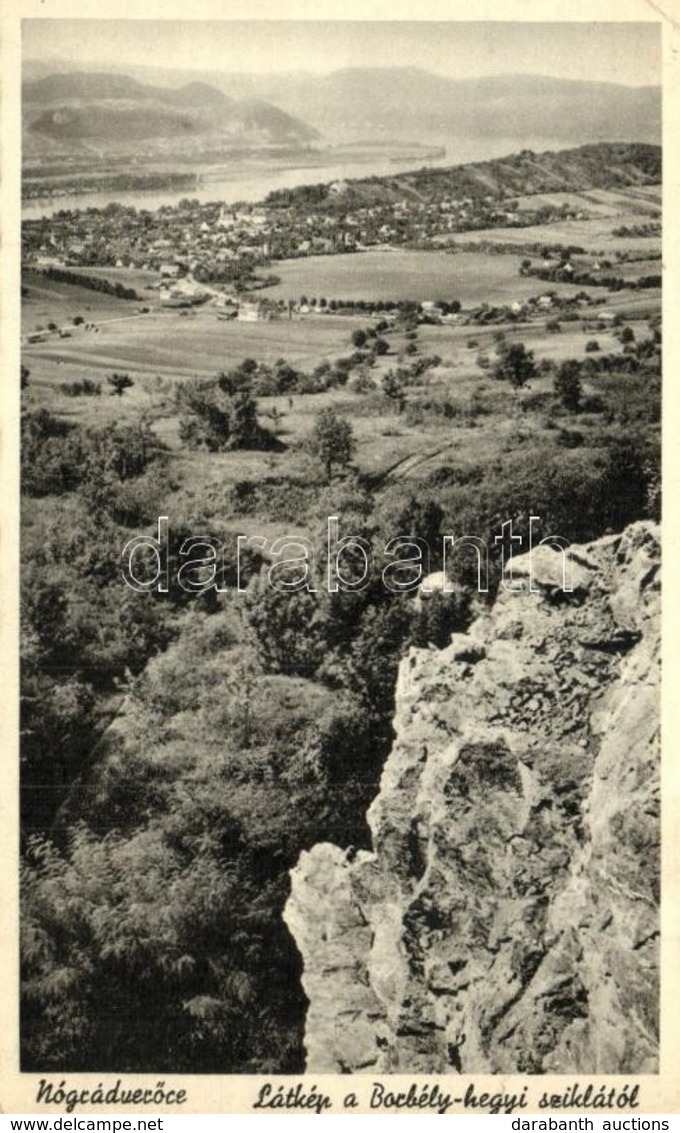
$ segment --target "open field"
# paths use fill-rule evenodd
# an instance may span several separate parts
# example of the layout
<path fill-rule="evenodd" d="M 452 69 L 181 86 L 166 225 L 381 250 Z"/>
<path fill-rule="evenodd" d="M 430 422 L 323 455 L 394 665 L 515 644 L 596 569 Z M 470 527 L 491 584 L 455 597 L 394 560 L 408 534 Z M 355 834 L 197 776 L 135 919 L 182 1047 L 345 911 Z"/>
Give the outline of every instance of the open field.
<path fill-rule="evenodd" d="M 94 277 L 104 278 L 127 287 L 135 288 L 145 298 L 158 292 L 159 273 L 155 271 L 126 267 L 88 267 L 70 269 Z"/>
<path fill-rule="evenodd" d="M 650 199 L 656 201 L 660 207 L 662 199 L 662 188 L 660 184 L 658 185 L 652 185 L 638 186 L 634 188 L 630 187 L 627 194 L 643 199 Z"/>
<path fill-rule="evenodd" d="M 605 306 L 606 310 L 616 314 L 624 319 L 647 318 L 661 313 L 661 289 L 649 288 L 637 294 L 629 290 L 607 295 Z"/>
<path fill-rule="evenodd" d="M 71 420 L 104 425 L 153 410 L 157 433 L 168 443 L 177 448 L 177 422 L 171 407 L 172 384 L 193 376 L 210 376 L 233 367 L 248 356 L 271 364 L 281 357 L 305 371 L 349 353 L 352 330 L 367 323 L 368 318 L 311 315 L 291 320 L 251 323 L 219 320 L 214 309 L 203 308 L 187 316 L 158 310 L 117 321 L 99 321 L 99 333 L 74 327 L 68 340 L 51 335 L 47 342 L 25 346 L 22 356 L 31 373 L 25 402 L 32 407 L 42 405 Z M 548 334 L 544 323 L 555 316 L 547 313 L 543 322 L 481 328 L 473 326 L 420 326 L 417 336 L 420 354 L 439 354 L 444 364 L 427 379 L 430 387 L 435 376 L 446 396 L 458 393 L 460 382 L 477 382 L 485 376 L 477 364 L 478 354 L 495 355 L 494 335 L 502 328 L 509 340 L 523 341 L 539 361 L 584 357 L 586 343 L 596 337 L 603 352 L 621 349 L 610 332 L 593 329 L 600 309 L 584 310 L 579 322 L 562 322 L 560 334 Z M 274 402 L 282 415 L 281 440 L 297 442 L 309 433 L 314 415 L 324 404 L 349 399 L 348 415 L 362 419 L 356 429 L 360 450 L 366 450 L 360 466 L 375 472 L 421 448 L 436 447 L 442 422 L 408 431 L 401 421 L 396 436 L 394 419 L 381 420 L 381 414 L 367 414 L 365 398 L 342 389 L 321 395 L 295 395 L 293 408 L 283 399 Z M 627 314 L 637 335 L 645 333 L 642 319 L 659 308 L 659 292 L 647 292 L 640 296 L 624 292 L 607 297 L 602 309 Z M 87 377 L 103 384 L 101 398 L 67 398 L 58 386 Z M 402 335 L 389 335 L 390 352 L 378 361 L 372 376 L 379 387 L 381 374 L 398 363 L 405 341 Z M 114 371 L 129 373 L 136 384 L 121 399 L 110 396 L 105 377 Z M 130 310 L 128 303 L 91 293 L 109 305 L 104 315 Z M 508 257 L 455 257 L 443 257 L 449 263 L 463 258 L 490 261 L 492 268 L 507 263 Z M 260 412 L 269 413 L 268 399 L 261 399 Z M 25 304 L 35 307 L 33 296 Z M 259 468 L 263 457 L 254 457 Z"/>
<path fill-rule="evenodd" d="M 647 193 L 636 188 L 619 191 L 596 189 L 579 192 L 563 192 L 559 191 L 527 195 L 518 198 L 518 209 L 523 210 L 532 210 L 545 206 L 560 208 L 563 204 L 591 215 L 618 219 L 623 214 L 636 214 L 639 222 L 660 216 L 660 186 L 646 186 Z"/>
<path fill-rule="evenodd" d="M 601 202 L 605 207 L 611 207 L 620 211 L 627 211 L 656 214 L 660 219 L 662 198 L 662 188 L 661 184 L 641 186 L 629 186 L 616 190 L 597 188 L 589 191 L 588 194 L 593 200 Z"/>
<path fill-rule="evenodd" d="M 324 297 L 340 299 L 399 300 L 406 299 L 419 302 L 438 299 L 457 300 L 467 306 L 483 302 L 501 303 L 541 294 L 545 288 L 540 281 L 524 278 L 519 275 L 520 258 L 511 255 L 494 257 L 483 253 L 461 253 L 454 255 L 441 252 L 423 252 L 386 249 L 359 253 L 312 257 L 275 263 L 273 269 L 282 282 L 262 292 L 272 298 Z M 561 294 L 572 294 L 580 289 L 566 284 L 554 285 Z M 475 233 L 470 236 L 476 240 L 479 234 Z"/>
<path fill-rule="evenodd" d="M 662 247 L 660 236 L 636 237 L 619 237 L 612 235 L 612 230 L 623 225 L 631 226 L 645 222 L 645 218 L 637 214 L 628 214 L 592 218 L 581 220 L 568 220 L 549 224 L 520 227 L 495 227 L 454 234 L 444 234 L 435 238 L 437 243 L 442 245 L 475 243 L 510 244 L 519 248 L 535 244 L 548 245 L 563 244 L 583 247 L 586 251 L 609 256 L 616 251 L 634 251 L 638 253 L 658 253 Z"/>
<path fill-rule="evenodd" d="M 121 369 L 134 373 L 173 376 L 210 375 L 235 365 L 247 357 L 270 363 L 283 356 L 292 364 L 308 368 L 347 352 L 352 329 L 364 324 L 365 319 L 319 317 L 251 323 L 218 319 L 215 309 L 203 308 L 183 317 L 178 311 L 155 311 L 134 320 L 100 325 L 99 334 L 74 328 L 72 339 L 64 340 L 57 339 L 26 347 L 27 364 L 35 359 L 65 366 L 85 366 L 97 376 L 95 371 Z M 129 304 L 121 304 L 117 311 L 124 313 Z"/>
<path fill-rule="evenodd" d="M 580 358 L 584 356 L 586 343 L 594 339 L 598 341 L 601 351 L 605 353 L 621 352 L 621 345 L 610 331 L 596 331 L 582 328 L 580 323 L 563 323 L 560 333 L 548 334 L 542 324 L 523 324 L 502 329 L 507 342 L 522 342 L 528 349 L 533 351 L 537 362 L 547 358 L 558 363 L 568 358 Z M 497 328 L 481 329 L 470 327 L 453 328 L 434 326 L 423 326 L 419 332 L 422 353 L 437 353 L 447 365 L 481 375 L 476 359 L 480 353 L 494 358 L 496 349 L 495 334 Z M 645 336 L 645 323 L 631 322 L 636 335 Z M 475 347 L 468 347 L 468 342 L 475 342 Z"/>
<path fill-rule="evenodd" d="M 535 378 L 530 389 L 518 395 L 477 365 L 480 353 L 494 363 L 497 331 L 532 350 L 537 361 L 585 357 L 586 342 L 597 338 L 601 352 L 619 352 L 622 346 L 609 330 L 597 331 L 593 325 L 603 309 L 629 317 L 637 339 L 646 333 L 644 319 L 659 309 L 660 292 L 609 294 L 598 288 L 601 307 L 582 309 L 579 321 L 561 323 L 561 333 L 549 334 L 545 323 L 560 314 L 548 312 L 540 322 L 480 328 L 472 325 L 420 326 L 417 335 L 418 354 L 438 354 L 443 362 L 408 390 L 408 402 L 448 400 L 455 415 L 397 413 L 380 394 L 380 376 L 397 364 L 406 342 L 402 334 L 388 334 L 390 350 L 371 371 L 377 391 L 361 395 L 346 387 L 321 394 L 258 398 L 258 415 L 264 428 L 275 428 L 283 444 L 279 452 L 194 453 L 180 448 L 172 385 L 193 376 L 212 376 L 250 357 L 270 364 L 282 357 L 305 371 L 351 353 L 351 331 L 370 322 L 370 316 L 307 315 L 290 320 L 248 323 L 220 319 L 215 308 L 204 307 L 187 314 L 154 308 L 147 315 L 136 314 L 138 305 L 61 283 L 38 288 L 32 280 L 24 300 L 24 317 L 31 330 L 36 321 L 64 323 L 77 312 L 99 325 L 97 333 L 74 327 L 68 340 L 52 335 L 47 342 L 25 346 L 22 356 L 31 373 L 24 400 L 28 408 L 42 406 L 74 422 L 102 426 L 151 415 L 157 436 L 172 449 L 168 475 L 188 501 L 221 500 L 228 488 L 242 480 L 294 479 L 308 484 L 312 466 L 305 448 L 319 410 L 332 404 L 350 420 L 357 443 L 355 466 L 374 479 L 419 480 L 443 464 L 472 465 L 527 443 L 554 446 L 555 433 L 544 410 L 523 408 L 528 397 L 551 393 L 552 376 Z M 553 288 L 518 274 L 519 256 L 382 251 L 352 255 L 312 258 L 275 265 L 283 282 L 269 294 L 346 298 L 460 298 L 463 303 L 504 302 Z M 88 377 L 102 383 L 101 397 L 66 397 L 59 385 Z M 121 398 L 110 396 L 105 377 L 114 371 L 128 372 L 136 384 Z M 98 274 L 122 279 L 121 270 L 103 269 Z M 571 294 L 578 288 L 564 284 L 554 290 Z M 569 242 L 578 240 L 570 223 Z"/>
<path fill-rule="evenodd" d="M 103 425 L 138 413 L 166 399 L 173 382 L 195 376 L 208 377 L 233 367 L 249 356 L 270 364 L 283 357 L 293 365 L 309 372 L 324 360 L 332 361 L 351 352 L 350 339 L 353 329 L 366 324 L 366 318 L 309 316 L 302 319 L 252 323 L 219 320 L 214 309 L 203 308 L 185 317 L 174 311 L 157 311 L 120 321 L 100 321 L 98 333 L 74 327 L 68 340 L 52 334 L 46 342 L 24 346 L 22 357 L 31 374 L 25 402 L 31 407 L 41 405 L 69 419 Z M 58 386 L 86 378 L 101 382 L 103 397 L 68 398 Z M 136 383 L 121 399 L 110 397 L 105 377 L 115 371 L 128 373 Z M 177 428 L 163 419 L 156 428 L 163 439 L 171 439 Z M 165 384 L 165 393 L 159 392 L 153 384 L 159 377 Z M 110 300 L 124 310 L 132 306 L 118 300 Z"/>
<path fill-rule="evenodd" d="M 59 327 L 71 324 L 74 317 L 81 316 L 89 322 L 133 315 L 139 304 L 129 300 L 124 300 L 76 285 L 53 281 L 38 273 L 26 272 L 22 278 L 22 287 L 27 292 L 22 296 L 21 315 L 22 334 L 27 334 L 46 327 L 49 322 L 55 322 Z"/>
<path fill-rule="evenodd" d="M 652 275 L 659 275 L 661 272 L 661 261 L 658 259 L 639 259 L 628 262 L 620 263 L 614 262 L 610 273 L 628 280 L 633 280 Z"/>

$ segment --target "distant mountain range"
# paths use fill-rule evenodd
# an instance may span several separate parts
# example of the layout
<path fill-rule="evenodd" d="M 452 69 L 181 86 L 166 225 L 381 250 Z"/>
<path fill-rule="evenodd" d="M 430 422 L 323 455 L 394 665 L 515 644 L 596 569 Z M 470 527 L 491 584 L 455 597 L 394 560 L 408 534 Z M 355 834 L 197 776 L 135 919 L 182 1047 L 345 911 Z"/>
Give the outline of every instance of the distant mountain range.
<path fill-rule="evenodd" d="M 52 74 L 23 84 L 24 154 L 30 156 L 67 149 L 74 152 L 92 150 L 123 151 L 156 144 L 163 148 L 221 145 L 277 146 L 307 144 L 319 138 L 315 129 L 266 101 L 258 98 L 235 99 L 214 86 L 197 79 L 177 88 L 149 85 L 127 75 L 100 72 L 86 73 L 73 72 Z"/>
<path fill-rule="evenodd" d="M 413 139 L 429 142 L 468 137 L 547 139 L 554 145 L 607 141 L 661 142 L 661 93 L 659 87 L 635 87 L 530 75 L 508 75 L 456 80 L 415 68 L 347 68 L 327 74 L 226 74 L 215 72 L 178 72 L 153 66 L 128 68 L 129 73 L 73 73 L 58 61 L 51 61 L 52 73 L 42 74 L 45 64 L 26 62 L 23 92 L 27 154 L 64 143 L 87 148 L 97 143 L 117 147 L 156 140 L 168 144 L 213 138 L 255 145 L 306 144 L 322 138 L 326 141 Z"/>
<path fill-rule="evenodd" d="M 469 135 L 543 137 L 570 142 L 617 140 L 659 143 L 661 126 L 661 92 L 659 87 L 630 87 L 606 83 L 567 80 L 535 75 L 511 75 L 457 80 L 410 68 L 347 68 L 327 75 L 213 76 L 213 81 L 229 95 L 236 89 L 271 100 L 291 114 L 301 116 L 327 136 L 417 136 L 425 140 Z"/>

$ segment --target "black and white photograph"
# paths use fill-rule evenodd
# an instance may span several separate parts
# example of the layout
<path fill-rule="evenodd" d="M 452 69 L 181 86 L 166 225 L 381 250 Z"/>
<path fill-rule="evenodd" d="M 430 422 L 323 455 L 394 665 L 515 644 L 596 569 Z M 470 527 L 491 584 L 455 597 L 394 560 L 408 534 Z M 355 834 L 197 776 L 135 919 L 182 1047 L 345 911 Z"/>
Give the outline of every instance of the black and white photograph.
<path fill-rule="evenodd" d="M 604 1087 L 660 1074 L 662 315 L 662 17 L 640 5 L 641 19 L 506 19 L 416 19 L 132 18 L 102 6 L 102 18 L 38 15 L 21 20 L 20 339 L 20 697 L 18 1070 L 33 1083 L 33 1109 L 67 1100 L 68 1084 L 183 1078 L 257 1076 L 252 1111 L 287 1107 L 281 1082 L 351 1074 L 375 1113 L 392 1111 L 392 1075 L 436 1088 L 431 1112 L 452 1112 L 475 1075 L 528 1083 L 555 1075 L 602 1092 L 558 1104 L 615 1107 Z"/>

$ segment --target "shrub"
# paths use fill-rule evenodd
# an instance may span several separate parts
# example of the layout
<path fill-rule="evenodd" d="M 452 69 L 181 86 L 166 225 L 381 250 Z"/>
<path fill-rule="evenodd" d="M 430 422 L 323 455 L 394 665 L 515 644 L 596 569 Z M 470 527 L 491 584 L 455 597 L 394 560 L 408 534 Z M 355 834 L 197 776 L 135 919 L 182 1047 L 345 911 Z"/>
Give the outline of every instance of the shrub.
<path fill-rule="evenodd" d="M 603 413 L 606 407 L 602 397 L 596 394 L 592 395 L 582 398 L 580 407 L 582 413 Z"/>
<path fill-rule="evenodd" d="M 189 448 L 205 448 L 213 452 L 225 449 L 258 449 L 270 447 L 275 442 L 271 435 L 258 424 L 255 401 L 246 389 L 239 389 L 230 395 L 224 393 L 220 385 L 221 379 L 195 379 L 178 386 L 176 393 L 176 401 L 181 414 L 179 427 L 180 439 Z"/>
<path fill-rule="evenodd" d="M 61 383 L 59 387 L 62 392 L 67 396 L 75 397 L 80 396 L 97 396 L 101 395 L 101 384 L 94 382 L 86 378 L 79 381 L 75 381 L 70 383 Z"/>
<path fill-rule="evenodd" d="M 375 391 L 377 387 L 373 378 L 367 372 L 360 372 L 352 378 L 348 384 L 348 387 L 358 394 L 364 394 Z"/>
<path fill-rule="evenodd" d="M 580 376 L 580 364 L 574 360 L 567 360 L 560 365 L 555 377 L 554 388 L 566 409 L 576 412 L 579 408 L 582 392 Z"/>
<path fill-rule="evenodd" d="M 581 447 L 584 443 L 584 435 L 579 431 L 560 428 L 555 438 L 557 444 L 563 447 L 571 449 Z"/>
<path fill-rule="evenodd" d="M 125 390 L 133 387 L 134 381 L 126 374 L 114 373 L 111 375 L 107 376 L 107 381 L 111 387 L 111 394 L 117 396 L 122 397 Z"/>
<path fill-rule="evenodd" d="M 524 387 L 536 374 L 533 351 L 528 351 L 522 343 L 514 343 L 508 346 L 501 342 L 497 350 L 498 359 L 494 367 L 494 377 L 498 380 L 506 380 L 516 389 Z"/>

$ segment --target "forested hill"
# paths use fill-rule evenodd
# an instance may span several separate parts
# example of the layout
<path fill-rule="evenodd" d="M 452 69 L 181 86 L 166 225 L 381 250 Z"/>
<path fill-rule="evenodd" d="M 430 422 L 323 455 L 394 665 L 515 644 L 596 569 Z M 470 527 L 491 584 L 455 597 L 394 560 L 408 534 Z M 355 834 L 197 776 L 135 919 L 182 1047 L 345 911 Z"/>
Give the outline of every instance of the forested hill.
<path fill-rule="evenodd" d="M 245 145 L 256 147 L 279 145 L 305 145 L 319 137 L 316 130 L 264 100 L 249 98 L 232 99 L 212 85 L 202 82 L 190 82 L 176 88 L 145 84 L 123 74 L 75 72 L 51 75 L 23 85 L 24 154 L 33 157 L 57 151 L 60 146 L 70 152 L 88 152 L 91 146 L 103 154 L 127 152 L 150 146 L 159 148 L 163 153 L 184 151 L 192 139 L 211 139 L 211 145 Z"/>
<path fill-rule="evenodd" d="M 484 197 L 503 198 L 542 192 L 616 188 L 626 186 L 658 183 L 661 178 L 661 146 L 637 143 L 598 143 L 565 150 L 537 153 L 526 149 L 504 158 L 443 168 L 430 168 L 380 177 L 371 177 L 349 182 L 335 182 L 274 191 L 266 199 L 272 205 L 328 205 L 339 211 L 361 206 L 390 204 L 407 199 L 433 201 L 448 197 L 480 199 Z"/>

